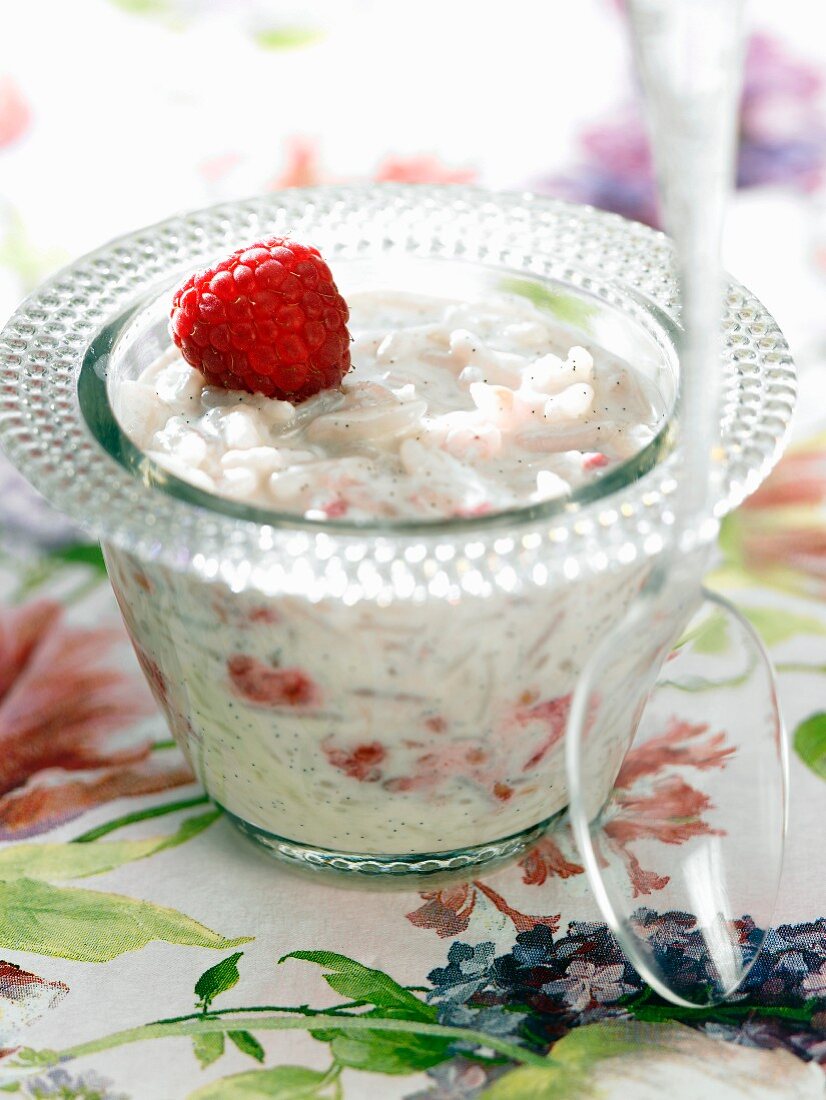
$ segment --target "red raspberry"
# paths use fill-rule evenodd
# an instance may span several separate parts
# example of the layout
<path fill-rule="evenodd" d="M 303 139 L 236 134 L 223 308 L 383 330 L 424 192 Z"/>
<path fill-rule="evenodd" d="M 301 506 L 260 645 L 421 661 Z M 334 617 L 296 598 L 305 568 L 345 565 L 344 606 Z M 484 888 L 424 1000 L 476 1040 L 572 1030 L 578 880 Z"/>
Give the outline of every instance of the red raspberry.
<path fill-rule="evenodd" d="M 174 294 L 171 315 L 171 335 L 188 363 L 202 372 L 209 384 L 261 394 L 297 404 L 321 390 L 337 386 L 350 368 L 349 310 L 318 250 L 278 236 L 238 250 L 222 262 L 190 277 Z"/>

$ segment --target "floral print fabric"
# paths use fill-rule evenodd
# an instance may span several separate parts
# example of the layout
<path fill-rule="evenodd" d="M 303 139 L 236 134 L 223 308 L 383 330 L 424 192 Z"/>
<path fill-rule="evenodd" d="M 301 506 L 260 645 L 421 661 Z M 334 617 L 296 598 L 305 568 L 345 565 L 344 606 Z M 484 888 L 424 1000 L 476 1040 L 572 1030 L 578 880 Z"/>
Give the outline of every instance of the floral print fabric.
<path fill-rule="evenodd" d="M 132 654 L 97 551 L 31 492 L 0 458 L 0 1087 L 19 1097 L 97 1100 L 216 1100 L 254 1097 L 377 1100 L 536 1100 L 540 1097 L 823 1097 L 826 1068 L 826 907 L 822 831 L 826 776 L 826 611 L 824 605 L 826 443 L 812 433 L 796 444 L 770 481 L 725 524 L 711 581 L 739 604 L 760 632 L 775 661 L 792 748 L 792 799 L 787 864 L 777 911 L 762 951 L 736 997 L 715 1009 L 682 1010 L 659 999 L 628 963 L 597 910 L 569 830 L 557 829 L 511 865 L 469 881 L 372 893 L 290 875 L 243 842 L 195 783 L 151 699 L 165 689 L 161 671 Z M 197 96 L 169 63 L 156 66 L 178 134 L 188 119 L 191 163 L 169 169 L 170 186 L 182 175 L 189 206 L 250 191 L 351 178 L 533 186 L 652 222 L 657 218 L 646 141 L 629 89 L 627 105 L 581 120 L 572 155 L 494 173 L 484 151 L 447 155 L 402 132 L 355 165 L 343 158 L 335 135 L 283 118 L 264 149 L 196 130 Z M 706 784 L 727 767 L 732 749 L 725 730 L 676 714 L 657 737 L 628 757 L 617 781 L 610 833 L 636 895 L 638 932 L 682 979 L 702 983 L 709 976 L 694 916 L 659 904 L 676 848 L 687 850 L 718 828 Z M 750 192 L 780 185 L 804 203 L 820 184 L 826 155 L 821 72 L 784 41 L 761 32 L 751 40 L 747 61 L 738 183 Z M 168 46 L 194 33 L 207 51 L 209 35 L 232 23 L 237 49 L 282 72 L 306 55 L 308 65 L 330 63 L 326 44 L 345 32 L 334 16 L 269 19 L 265 4 L 83 0 L 84 19 L 127 41 L 139 35 L 143 56 L 184 57 Z M 38 232 L 35 201 L 14 186 L 0 200 L 0 310 L 65 259 L 121 228 L 101 215 L 88 239 Z M 0 160 L 6 168 L 49 147 L 48 97 L 15 66 L 0 61 Z M 228 670 L 236 691 L 260 705 L 313 703 L 313 686 L 239 653 Z M 329 742 L 323 749 L 342 774 L 367 781 L 381 769 L 381 745 L 366 743 L 352 751 Z M 745 912 L 727 931 L 744 961 L 752 961 L 764 930 Z M 554 739 L 563 734 L 564 712 L 534 714 L 526 703 L 525 721 L 545 720 Z M 622 32 L 608 4 L 600 8 L 600 34 Z M 26 18 L 42 21 L 46 4 L 36 0 Z M 67 17 L 54 5 L 52 37 Z M 759 814 L 759 791 L 740 795 Z"/>

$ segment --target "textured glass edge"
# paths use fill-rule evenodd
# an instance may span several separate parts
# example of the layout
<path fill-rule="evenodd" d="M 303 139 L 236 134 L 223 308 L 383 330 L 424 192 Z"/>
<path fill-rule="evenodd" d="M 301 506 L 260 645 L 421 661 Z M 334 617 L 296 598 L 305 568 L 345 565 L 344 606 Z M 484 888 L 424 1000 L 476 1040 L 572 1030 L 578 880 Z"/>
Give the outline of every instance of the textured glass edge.
<path fill-rule="evenodd" d="M 233 519 L 154 492 L 149 507 L 146 487 L 102 455 L 81 417 L 75 390 L 79 366 L 91 338 L 144 288 L 187 266 L 195 266 L 242 240 L 316 218 L 334 218 L 344 248 L 364 238 L 359 224 L 370 218 L 374 233 L 383 229 L 397 250 L 414 253 L 438 229 L 439 254 L 519 267 L 527 273 L 550 274 L 566 261 L 580 269 L 574 285 L 586 290 L 605 282 L 632 288 L 677 320 L 676 287 L 670 266 L 671 248 L 663 234 L 604 212 L 525 194 L 490 193 L 470 188 L 374 184 L 297 190 L 196 211 L 121 238 L 58 273 L 19 307 L 0 337 L 0 440 L 11 458 L 46 497 L 101 538 L 143 557 L 210 579 L 220 577 L 234 588 L 304 591 L 312 581 L 312 599 L 337 593 L 341 583 L 330 585 L 329 562 L 344 555 L 349 562 L 368 556 L 384 574 L 412 548 L 428 562 L 439 545 L 458 541 L 444 534 L 344 535 L 291 530 Z M 794 372 L 785 340 L 770 315 L 747 290 L 732 283 L 726 299 L 722 449 L 715 513 L 722 516 L 754 490 L 777 459 L 787 436 L 795 392 Z M 658 552 L 673 516 L 670 506 L 681 456 L 676 452 L 625 492 L 601 499 L 551 523 L 514 524 L 506 513 L 494 524 L 460 532 L 476 552 L 481 544 L 487 572 L 512 564 L 560 569 L 566 577 L 603 569 Z M 468 256 L 465 219 L 485 242 Z M 547 542 L 555 547 L 550 563 Z"/>
<path fill-rule="evenodd" d="M 79 405 L 87 427 L 108 456 L 116 461 L 148 488 L 165 493 L 193 506 L 238 520 L 288 529 L 338 535 L 458 536 L 486 529 L 536 524 L 579 512 L 583 507 L 617 494 L 651 471 L 674 448 L 673 408 L 651 441 L 598 480 L 583 485 L 568 496 L 470 517 L 463 516 L 416 520 L 364 520 L 358 521 L 311 519 L 299 514 L 268 509 L 221 497 L 182 480 L 142 453 L 122 430 L 113 410 L 107 385 L 106 370 L 109 355 L 130 331 L 130 325 L 158 295 L 153 292 L 101 329 L 86 350 L 81 363 L 77 385 Z M 673 321 L 661 310 L 623 287 L 623 305 L 635 305 L 634 320 L 667 357 L 674 348 L 678 331 Z M 507 269 L 491 269 L 504 278 L 525 273 Z M 595 293 L 587 294 L 596 303 L 609 304 Z M 572 286 L 569 277 L 553 285 Z M 546 280 L 533 273 L 539 284 Z"/>
<path fill-rule="evenodd" d="M 429 878 L 445 876 L 447 882 L 454 873 L 482 867 L 488 868 L 511 860 L 559 824 L 568 808 L 563 808 L 538 823 L 503 837 L 462 848 L 406 855 L 335 850 L 291 840 L 265 830 L 223 808 L 230 822 L 261 850 L 274 859 L 316 874 L 394 879 Z"/>

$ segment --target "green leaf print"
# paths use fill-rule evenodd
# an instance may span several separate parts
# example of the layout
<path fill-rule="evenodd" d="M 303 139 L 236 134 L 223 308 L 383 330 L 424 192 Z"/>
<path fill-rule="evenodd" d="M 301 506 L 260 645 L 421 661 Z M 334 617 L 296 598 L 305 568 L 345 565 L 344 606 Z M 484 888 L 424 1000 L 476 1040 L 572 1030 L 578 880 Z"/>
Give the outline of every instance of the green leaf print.
<path fill-rule="evenodd" d="M 142 948 L 154 940 L 184 945 L 218 949 L 233 947 L 249 941 L 251 937 L 228 939 L 180 912 L 145 901 L 120 895 L 73 888 L 63 888 L 32 879 L 21 878 L 0 883 L 0 947 L 85 962 L 108 962 L 124 953 Z"/>
<path fill-rule="evenodd" d="M 20 1047 L 15 1050 L 11 1058 L 4 1062 L 4 1069 L 8 1068 L 17 1069 L 23 1068 L 28 1069 L 53 1065 L 60 1061 L 60 1055 L 57 1051 L 45 1048 L 37 1050 L 32 1048 Z"/>
<path fill-rule="evenodd" d="M 555 318 L 563 323 L 580 328 L 593 314 L 595 308 L 575 295 L 553 292 L 541 284 L 529 279 L 507 278 L 500 283 L 500 289 L 504 292 L 527 298 L 539 309 L 553 314 Z"/>
<path fill-rule="evenodd" d="M 416 1072 L 438 1064 L 449 1057 L 450 1040 L 438 1035 L 422 1035 L 383 1030 L 378 1026 L 381 1019 L 394 1019 L 431 1022 L 436 1020 L 437 1012 L 383 972 L 365 966 L 346 956 L 326 951 L 296 951 L 280 959 L 294 958 L 315 963 L 330 971 L 323 976 L 333 990 L 352 1001 L 373 1004 L 375 1008 L 360 1018 L 376 1017 L 377 1028 L 354 1032 L 333 1027 L 314 1033 L 317 1040 L 329 1043 L 332 1055 L 339 1064 L 359 1070 L 395 1075 Z"/>
<path fill-rule="evenodd" d="M 675 645 L 675 649 L 679 649 L 690 643 L 695 651 L 704 655 L 718 655 L 726 651 L 729 645 L 728 626 L 726 616 L 719 612 L 715 612 L 687 631 L 678 641 Z"/>
<path fill-rule="evenodd" d="M 284 1065 L 270 1069 L 250 1071 L 221 1079 L 204 1086 L 189 1095 L 188 1100 L 307 1100 L 320 1096 L 320 1091 L 330 1079 L 330 1074 L 297 1066 Z"/>
<path fill-rule="evenodd" d="M 132 14 L 139 15 L 154 15 L 163 14 L 168 8 L 168 3 L 164 0 L 109 0 L 114 6 Z"/>
<path fill-rule="evenodd" d="M 243 953 L 238 952 L 222 960 L 207 970 L 200 976 L 195 985 L 194 991 L 198 999 L 198 1004 L 206 1011 L 215 997 L 233 988 L 240 980 L 237 964 Z"/>
<path fill-rule="evenodd" d="M 480 1100 L 589 1100 L 597 1095 L 588 1083 L 587 1074 L 575 1068 L 557 1066 L 550 1063 L 547 1068 L 528 1066 L 518 1068 L 500 1078 L 481 1094 Z"/>
<path fill-rule="evenodd" d="M 451 1039 L 432 1035 L 420 1035 L 395 1031 L 367 1030 L 356 1032 L 331 1029 L 315 1033 L 315 1039 L 329 1043 L 332 1056 L 341 1065 L 358 1070 L 389 1075 L 404 1075 L 424 1070 L 441 1063 L 450 1057 Z"/>
<path fill-rule="evenodd" d="M 0 880 L 7 881 L 23 878 L 57 881 L 88 877 L 106 872 L 133 861 L 146 858 L 161 851 L 179 846 L 200 833 L 221 816 L 221 810 L 215 810 L 185 820 L 174 834 L 129 841 L 116 841 L 85 844 L 69 843 L 19 844 L 0 850 Z"/>
<path fill-rule="evenodd" d="M 320 29 L 300 26 L 274 27 L 260 30 L 254 36 L 254 40 L 260 47 L 270 50 L 287 50 L 305 47 L 314 44 L 323 39 L 324 34 Z"/>
<path fill-rule="evenodd" d="M 379 1008 L 393 1009 L 393 1016 L 410 1019 L 436 1020 L 436 1011 L 380 970 L 369 968 L 346 956 L 327 951 L 294 951 L 282 957 L 280 963 L 292 958 L 311 962 L 328 969 L 323 978 L 333 990 L 350 1000 L 372 1004 Z"/>
<path fill-rule="evenodd" d="M 263 1064 L 265 1057 L 264 1047 L 258 1041 L 249 1031 L 242 1030 L 240 1031 L 231 1031 L 227 1032 L 228 1037 L 234 1044 L 238 1050 L 259 1062 Z"/>
<path fill-rule="evenodd" d="M 664 1033 L 659 1025 L 622 1021 L 610 1021 L 578 1027 L 554 1044 L 552 1056 L 547 1067 L 523 1066 L 503 1076 L 481 1094 L 481 1100 L 588 1100 L 602 1095 L 591 1071 L 603 1060 L 626 1056 L 639 1057 L 643 1047 L 659 1045 Z"/>
<path fill-rule="evenodd" d="M 100 544 L 76 543 L 51 550 L 47 556 L 51 560 L 67 564 L 81 564 L 89 566 L 105 575 L 106 569 Z"/>
<path fill-rule="evenodd" d="M 16 602 L 22 601 L 26 596 L 40 588 L 66 567 L 77 566 L 85 567 L 86 578 L 82 585 L 73 592 L 64 594 L 63 601 L 67 606 L 76 603 L 100 584 L 106 575 L 105 565 L 99 544 L 74 543 L 33 557 L 29 562 L 20 577 L 18 587 L 14 597 Z"/>
<path fill-rule="evenodd" d="M 58 268 L 69 259 L 68 254 L 62 250 L 49 248 L 42 248 L 33 242 L 19 213 L 13 210 L 8 213 L 4 223 L 0 223 L 0 267 L 7 267 L 15 273 L 20 281 L 23 290 L 30 290 L 48 274 Z"/>
<path fill-rule="evenodd" d="M 202 1069 L 206 1068 L 217 1060 L 223 1055 L 225 1046 L 224 1036 L 221 1031 L 192 1036 L 193 1051 Z"/>
<path fill-rule="evenodd" d="M 738 608 L 749 621 L 761 636 L 764 643 L 768 646 L 777 645 L 799 634 L 821 635 L 826 637 L 826 624 L 815 617 L 793 613 L 788 610 L 764 607 Z"/>
<path fill-rule="evenodd" d="M 820 778 L 826 779 L 826 712 L 819 712 L 812 715 L 800 723 L 796 728 L 793 739 L 794 750 L 803 762 Z"/>

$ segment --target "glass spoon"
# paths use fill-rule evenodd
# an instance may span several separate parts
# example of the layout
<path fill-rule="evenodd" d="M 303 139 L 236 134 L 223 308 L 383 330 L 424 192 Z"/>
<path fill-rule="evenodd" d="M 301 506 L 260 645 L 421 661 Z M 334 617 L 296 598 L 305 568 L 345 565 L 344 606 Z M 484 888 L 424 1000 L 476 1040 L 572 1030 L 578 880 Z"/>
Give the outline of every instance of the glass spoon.
<path fill-rule="evenodd" d="M 724 598 L 701 588 L 701 577 L 719 526 L 712 507 L 719 470 L 720 324 L 723 285 L 719 257 L 724 208 L 731 181 L 742 56 L 742 0 L 628 0 L 633 43 L 645 97 L 665 225 L 673 240 L 681 301 L 680 388 L 675 415 L 681 477 L 674 498 L 670 537 L 627 615 L 594 652 L 575 691 L 566 741 L 571 826 L 601 910 L 628 958 L 659 995 L 686 1008 L 716 1004 L 736 991 L 755 961 L 773 914 L 782 863 L 787 797 L 786 747 L 771 664 L 755 631 Z M 610 745 L 629 749 L 610 790 L 605 789 L 605 753 Z M 629 736 L 620 718 L 631 690 L 637 722 Z M 630 775 L 650 777 L 646 796 L 629 795 Z M 630 689 L 627 657 L 631 644 L 642 651 Z M 675 764 L 671 778 L 658 778 L 654 762 Z M 662 840 L 671 845 L 666 873 L 661 873 Z M 675 637 L 693 610 L 689 629 Z"/>

